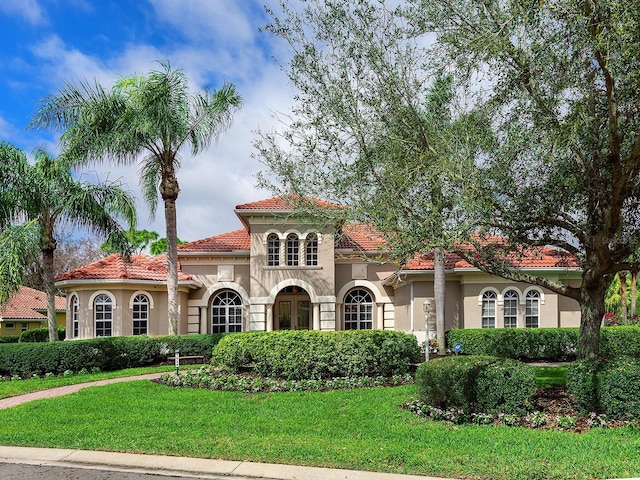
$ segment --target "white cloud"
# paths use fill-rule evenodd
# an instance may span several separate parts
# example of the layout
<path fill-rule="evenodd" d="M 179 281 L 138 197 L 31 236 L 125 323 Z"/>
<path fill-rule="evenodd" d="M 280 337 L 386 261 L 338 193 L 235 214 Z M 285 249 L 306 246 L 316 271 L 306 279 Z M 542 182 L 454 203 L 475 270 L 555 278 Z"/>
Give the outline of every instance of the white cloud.
<path fill-rule="evenodd" d="M 26 20 L 33 25 L 40 25 L 48 22 L 42 9 L 37 0 L 9 0 L 0 2 L 0 11 L 8 15 L 19 17 Z"/>

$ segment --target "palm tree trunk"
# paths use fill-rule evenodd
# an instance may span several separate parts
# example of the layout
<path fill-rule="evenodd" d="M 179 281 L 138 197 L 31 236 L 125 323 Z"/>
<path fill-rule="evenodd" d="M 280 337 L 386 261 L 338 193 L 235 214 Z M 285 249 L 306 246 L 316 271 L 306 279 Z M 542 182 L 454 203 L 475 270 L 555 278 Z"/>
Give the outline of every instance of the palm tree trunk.
<path fill-rule="evenodd" d="M 445 351 L 445 258 L 444 251 L 440 248 L 436 248 L 434 251 L 434 289 L 436 320 L 436 334 L 439 346 L 439 353 L 444 355 Z"/>
<path fill-rule="evenodd" d="M 633 319 L 636 315 L 637 288 L 637 272 L 633 271 L 631 274 L 631 316 Z"/>
<path fill-rule="evenodd" d="M 619 274 L 621 289 L 621 312 L 622 320 L 625 324 L 628 319 L 627 291 L 627 282 L 626 284 L 627 276 L 627 272 L 622 270 Z"/>
<path fill-rule="evenodd" d="M 177 232 L 176 209 L 175 200 L 169 199 L 165 201 L 166 236 L 167 240 L 167 285 L 168 307 L 168 325 L 169 335 L 179 335 L 178 326 L 179 317 L 177 296 L 178 294 L 178 269 L 177 246 Z"/>
<path fill-rule="evenodd" d="M 43 264 L 43 279 L 44 287 L 47 299 L 47 320 L 49 336 L 49 341 L 54 342 L 58 340 L 56 324 L 55 293 L 54 288 L 54 265 L 53 267 L 54 252 L 54 248 L 42 248 Z"/>

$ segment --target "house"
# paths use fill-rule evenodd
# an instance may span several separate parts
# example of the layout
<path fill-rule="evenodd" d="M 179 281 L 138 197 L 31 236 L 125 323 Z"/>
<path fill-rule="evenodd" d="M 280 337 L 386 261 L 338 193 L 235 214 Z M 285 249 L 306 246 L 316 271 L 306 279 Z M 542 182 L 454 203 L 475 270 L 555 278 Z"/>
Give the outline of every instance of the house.
<path fill-rule="evenodd" d="M 21 286 L 16 294 L 0 308 L 0 336 L 13 336 L 18 335 L 27 330 L 47 327 L 47 302 L 46 293 L 25 286 Z M 64 326 L 66 322 L 66 301 L 65 297 L 55 296 L 56 318 L 56 324 L 59 326 Z"/>
<path fill-rule="evenodd" d="M 424 299 L 433 300 L 433 260 L 426 256 L 418 257 L 400 269 L 383 260 L 389 256 L 382 247 L 382 237 L 364 224 L 346 224 L 336 235 L 333 226 L 319 227 L 297 216 L 287 196 L 235 206 L 235 212 L 242 224 L 239 229 L 179 246 L 179 329 L 179 334 L 300 329 L 326 330 L 359 329 L 387 329 L 414 332 L 422 342 L 425 337 Z M 58 276 L 55 285 L 67 292 L 67 338 L 86 338 L 115 335 L 162 335 L 168 333 L 165 256 L 134 255 L 129 264 L 117 254 Z M 578 303 L 540 287 L 511 282 L 482 272 L 454 254 L 446 256 L 446 329 L 463 328 L 543 327 L 578 326 L 580 317 Z M 539 248 L 513 259 L 523 270 L 543 274 L 548 277 L 580 281 L 580 269 L 564 254 L 551 248 Z M 429 332 L 435 331 L 435 315 L 431 312 Z"/>

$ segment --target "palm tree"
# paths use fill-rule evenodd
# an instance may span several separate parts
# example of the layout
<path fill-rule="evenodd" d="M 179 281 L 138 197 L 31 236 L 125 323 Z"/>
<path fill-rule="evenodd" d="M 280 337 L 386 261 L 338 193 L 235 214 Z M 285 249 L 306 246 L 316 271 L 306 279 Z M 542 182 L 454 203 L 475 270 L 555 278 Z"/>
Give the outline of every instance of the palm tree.
<path fill-rule="evenodd" d="M 140 76 L 132 76 L 119 79 L 109 91 L 97 83 L 93 86 L 83 83 L 77 85 L 69 84 L 56 95 L 46 98 L 31 123 L 32 128 L 52 127 L 64 130 L 60 140 L 64 150 L 82 164 L 97 162 L 113 162 L 120 165 L 135 163 L 140 159 L 140 182 L 144 197 L 153 218 L 157 204 L 158 189 L 164 204 L 166 226 L 168 277 L 167 281 L 169 334 L 177 334 L 178 315 L 177 300 L 178 267 L 177 252 L 176 200 L 180 191 L 176 173 L 180 165 L 179 151 L 185 144 L 189 144 L 193 155 L 198 154 L 229 127 L 234 111 L 241 106 L 242 100 L 233 84 L 225 84 L 219 91 L 188 93 L 188 80 L 181 70 L 171 68 L 169 64 L 160 62 L 162 69 Z"/>
<path fill-rule="evenodd" d="M 124 219 L 132 228 L 136 222 L 135 199 L 118 184 L 95 184 L 74 179 L 69 166 L 62 161 L 55 159 L 39 148 L 35 153 L 35 163 L 30 165 L 24 153 L 12 145 L 2 142 L 0 146 L 0 159 L 5 173 L 0 173 L 4 180 L 12 171 L 10 180 L 0 190 L 0 203 L 3 212 L 1 220 L 3 229 L 0 235 L 0 300 L 7 300 L 20 285 L 27 266 L 40 255 L 43 266 L 43 282 L 47 298 L 48 327 L 50 341 L 57 340 L 55 312 L 54 269 L 53 265 L 56 246 L 56 229 L 63 226 L 71 228 L 85 228 L 101 236 L 109 237 L 112 243 L 126 247 L 127 241 L 118 219 Z"/>

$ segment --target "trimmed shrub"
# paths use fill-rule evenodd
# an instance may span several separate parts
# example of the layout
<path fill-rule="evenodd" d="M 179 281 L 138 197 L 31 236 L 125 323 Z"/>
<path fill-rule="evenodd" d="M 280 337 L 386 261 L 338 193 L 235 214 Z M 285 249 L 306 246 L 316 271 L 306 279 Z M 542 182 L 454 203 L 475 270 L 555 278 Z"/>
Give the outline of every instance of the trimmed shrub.
<path fill-rule="evenodd" d="M 140 336 L 128 337 L 109 337 L 94 339 L 57 342 L 7 344 L 0 346 L 0 376 L 19 376 L 23 378 L 31 377 L 35 374 L 41 376 L 47 373 L 61 374 L 67 371 L 77 372 L 83 369 L 91 370 L 97 367 L 101 371 L 108 371 L 159 364 L 166 361 L 167 356 L 174 353 L 176 347 L 185 355 L 201 355 L 206 358 L 210 358 L 212 348 L 221 338 L 223 334 L 155 337 Z"/>
<path fill-rule="evenodd" d="M 224 337 L 213 350 L 212 364 L 231 372 L 236 372 L 244 367 L 251 366 L 262 376 L 293 380 L 320 379 L 340 377 L 384 376 L 388 377 L 406 373 L 411 369 L 411 364 L 420 360 L 420 350 L 415 336 L 401 332 L 373 330 L 341 331 L 333 332 L 299 331 L 254 332 L 231 334 Z"/>
<path fill-rule="evenodd" d="M 533 399 L 535 392 L 535 375 L 532 369 L 523 363 L 514 360 L 488 356 L 457 356 L 436 359 L 420 365 L 416 372 L 416 387 L 419 400 L 431 406 L 443 409 L 461 409 L 466 413 L 525 413 L 533 408 Z"/>
<path fill-rule="evenodd" d="M 5 343 L 18 343 L 20 336 L 21 335 L 9 335 L 7 336 L 0 336 L 0 344 Z"/>
<path fill-rule="evenodd" d="M 601 335 L 599 348 L 600 356 L 605 357 L 630 356 L 640 357 L 640 327 L 634 326 L 617 326 L 615 327 L 605 327 L 601 328 Z"/>
<path fill-rule="evenodd" d="M 464 329 L 452 330 L 447 333 L 447 344 L 451 346 L 460 343 L 464 354 L 494 356 L 525 360 L 569 361 L 575 359 L 578 334 L 578 328 L 502 328 L 498 329 Z"/>
<path fill-rule="evenodd" d="M 19 336 L 19 342 L 49 342 L 49 335 L 48 328 L 39 328 L 23 331 Z M 57 327 L 58 339 L 61 340 L 65 340 L 66 336 L 66 327 Z"/>
<path fill-rule="evenodd" d="M 612 418 L 623 420 L 637 420 L 640 416 L 640 359 L 627 356 L 621 356 L 610 359 L 602 360 L 586 360 L 575 362 L 569 366 L 568 373 L 567 389 L 579 413 L 584 415 L 593 412 L 606 415 Z"/>

